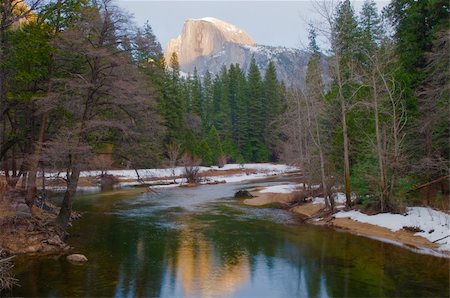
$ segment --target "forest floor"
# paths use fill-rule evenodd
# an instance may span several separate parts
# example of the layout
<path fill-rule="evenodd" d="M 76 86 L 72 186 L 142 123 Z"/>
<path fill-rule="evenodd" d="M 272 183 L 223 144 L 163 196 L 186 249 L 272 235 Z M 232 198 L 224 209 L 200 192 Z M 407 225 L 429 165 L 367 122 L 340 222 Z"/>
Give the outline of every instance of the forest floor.
<path fill-rule="evenodd" d="M 289 183 L 291 184 L 280 185 L 264 188 L 253 188 L 250 192 L 255 197 L 243 200 L 244 204 L 252 206 L 266 206 L 279 205 L 300 216 L 305 222 L 310 224 L 328 226 L 339 230 L 405 247 L 416 252 L 430 254 L 450 258 L 450 217 L 448 213 L 423 207 L 410 207 L 405 214 L 382 213 L 373 215 L 366 214 L 356 206 L 354 210 L 344 211 L 345 196 L 340 192 L 336 198 L 336 205 L 337 213 L 331 215 L 325 212 L 325 205 L 322 197 L 308 198 L 299 204 L 299 192 L 295 188 L 303 185 Z"/>

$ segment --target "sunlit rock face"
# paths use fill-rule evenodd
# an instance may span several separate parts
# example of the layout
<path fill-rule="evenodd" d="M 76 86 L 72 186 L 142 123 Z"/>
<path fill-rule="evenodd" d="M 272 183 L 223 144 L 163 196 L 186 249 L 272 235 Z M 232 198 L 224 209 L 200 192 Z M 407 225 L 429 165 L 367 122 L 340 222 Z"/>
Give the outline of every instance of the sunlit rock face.
<path fill-rule="evenodd" d="M 13 23 L 11 27 L 14 31 L 21 27 L 20 26 L 36 20 L 37 18 L 34 12 L 29 12 L 30 8 L 27 4 L 27 3 L 22 0 L 14 0 L 10 3 L 13 8 L 14 19 L 18 16 L 22 16 L 24 17 L 20 17 Z"/>
<path fill-rule="evenodd" d="M 185 21 L 181 34 L 176 39 L 172 39 L 166 47 L 165 56 L 166 61 L 170 61 L 170 57 L 174 51 L 178 54 L 180 65 L 184 66 L 192 64 L 196 59 L 202 56 L 207 56 L 219 52 L 226 43 L 232 43 L 248 45 L 254 45 L 255 43 L 251 37 L 242 30 L 233 25 L 218 19 L 212 18 L 204 18 L 200 19 L 189 19 Z"/>
<path fill-rule="evenodd" d="M 190 19 L 185 22 L 181 33 L 176 39 L 172 39 L 168 44 L 165 50 L 165 54 L 166 63 L 170 66 L 170 58 L 173 52 L 177 52 L 181 71 L 188 73 L 192 73 L 196 67 L 200 75 L 208 71 L 214 74 L 219 73 L 223 65 L 228 66 L 231 64 L 239 64 L 242 69 L 247 72 L 253 56 L 260 69 L 264 72 L 268 64 L 271 60 L 275 63 L 277 71 L 277 75 L 280 80 L 284 81 L 286 85 L 303 86 L 309 54 L 302 50 L 283 47 L 278 47 L 259 45 L 245 32 L 241 29 L 229 23 L 213 18 L 203 18 L 201 19 Z"/>

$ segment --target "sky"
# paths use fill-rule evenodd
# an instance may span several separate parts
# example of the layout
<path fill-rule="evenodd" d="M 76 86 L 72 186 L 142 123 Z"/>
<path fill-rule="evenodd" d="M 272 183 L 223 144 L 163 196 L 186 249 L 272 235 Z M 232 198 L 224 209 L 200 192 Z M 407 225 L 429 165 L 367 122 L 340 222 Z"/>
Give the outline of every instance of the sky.
<path fill-rule="evenodd" d="M 305 48 L 307 44 L 307 28 L 309 22 L 318 23 L 321 18 L 315 8 L 316 1 L 217 1 L 166 1 L 144 0 L 116 0 L 119 6 L 134 15 L 136 24 L 141 26 L 148 20 L 163 48 L 165 48 L 169 40 L 178 36 L 181 32 L 185 20 L 191 18 L 214 17 L 233 24 L 245 31 L 255 40 L 257 44 L 298 48 Z M 357 12 L 364 1 L 352 1 Z M 386 5 L 388 1 L 376 1 L 379 10 Z"/>

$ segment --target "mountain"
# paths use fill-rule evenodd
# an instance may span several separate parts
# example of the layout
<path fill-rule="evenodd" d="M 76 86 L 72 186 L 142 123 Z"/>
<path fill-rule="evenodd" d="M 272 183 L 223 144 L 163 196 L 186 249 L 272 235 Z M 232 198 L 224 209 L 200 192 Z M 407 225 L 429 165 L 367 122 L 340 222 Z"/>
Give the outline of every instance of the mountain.
<path fill-rule="evenodd" d="M 309 53 L 297 49 L 259 45 L 244 31 L 236 26 L 215 18 L 208 17 L 200 19 L 189 19 L 185 21 L 181 34 L 176 38 L 169 41 L 164 54 L 166 61 L 170 61 L 170 57 L 174 51 L 178 55 L 181 71 L 188 73 L 192 73 L 195 67 L 201 75 L 208 70 L 213 74 L 218 73 L 223 65 L 227 66 L 237 63 L 247 72 L 252 58 L 254 56 L 258 65 L 263 72 L 270 60 L 273 60 L 276 65 L 278 78 L 283 81 L 288 85 L 303 86 L 306 68 L 309 57 Z"/>

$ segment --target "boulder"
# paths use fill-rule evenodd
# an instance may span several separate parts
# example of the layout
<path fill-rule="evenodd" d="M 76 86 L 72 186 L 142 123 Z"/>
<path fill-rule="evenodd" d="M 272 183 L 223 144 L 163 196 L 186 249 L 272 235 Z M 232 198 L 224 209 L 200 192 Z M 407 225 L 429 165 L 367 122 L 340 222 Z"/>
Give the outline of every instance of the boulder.
<path fill-rule="evenodd" d="M 69 261 L 70 263 L 81 264 L 79 263 L 84 263 L 88 261 L 87 257 L 81 254 L 71 254 L 66 257 L 67 261 Z"/>
<path fill-rule="evenodd" d="M 248 190 L 247 190 L 240 190 L 236 192 L 234 196 L 236 198 L 250 198 L 254 196 L 252 195 L 251 194 Z"/>

